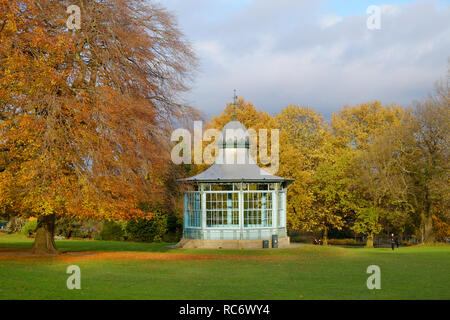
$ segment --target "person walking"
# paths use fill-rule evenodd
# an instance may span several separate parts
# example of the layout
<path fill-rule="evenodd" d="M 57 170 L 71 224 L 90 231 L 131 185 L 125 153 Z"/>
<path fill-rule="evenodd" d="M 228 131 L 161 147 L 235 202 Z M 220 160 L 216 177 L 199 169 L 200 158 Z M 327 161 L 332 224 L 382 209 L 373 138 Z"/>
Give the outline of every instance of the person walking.
<path fill-rule="evenodd" d="M 392 232 L 390 239 L 391 243 L 391 247 L 393 251 L 394 250 L 395 244 L 395 238 L 393 233 Z"/>

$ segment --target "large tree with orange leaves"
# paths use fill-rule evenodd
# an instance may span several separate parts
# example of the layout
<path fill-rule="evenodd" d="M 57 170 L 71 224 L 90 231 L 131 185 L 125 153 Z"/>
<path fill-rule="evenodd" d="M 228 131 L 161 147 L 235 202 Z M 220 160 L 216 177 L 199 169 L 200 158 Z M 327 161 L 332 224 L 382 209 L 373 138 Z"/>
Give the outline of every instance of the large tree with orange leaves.
<path fill-rule="evenodd" d="M 177 103 L 177 94 L 186 89 L 196 60 L 188 43 L 178 29 L 173 17 L 161 7 L 138 0 L 72 1 L 0 0 L 0 209 L 5 212 L 38 217 L 38 228 L 33 248 L 35 252 L 57 253 L 53 238 L 54 221 L 57 216 L 104 219 L 126 219 L 142 216 L 137 203 L 158 196 L 169 154 L 166 138 L 172 120 L 189 114 L 190 109 Z M 68 5 L 78 5 L 81 9 L 81 29 L 74 31 L 66 29 L 67 9 Z"/>

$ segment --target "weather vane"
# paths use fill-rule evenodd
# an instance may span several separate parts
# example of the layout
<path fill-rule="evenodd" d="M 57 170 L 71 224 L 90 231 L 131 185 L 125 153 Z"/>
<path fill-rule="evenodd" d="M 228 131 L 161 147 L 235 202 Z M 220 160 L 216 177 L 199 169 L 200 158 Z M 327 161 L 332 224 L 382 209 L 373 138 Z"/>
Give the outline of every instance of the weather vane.
<path fill-rule="evenodd" d="M 233 121 L 237 120 L 236 119 L 236 101 L 237 103 L 236 89 L 234 89 L 233 106 Z"/>

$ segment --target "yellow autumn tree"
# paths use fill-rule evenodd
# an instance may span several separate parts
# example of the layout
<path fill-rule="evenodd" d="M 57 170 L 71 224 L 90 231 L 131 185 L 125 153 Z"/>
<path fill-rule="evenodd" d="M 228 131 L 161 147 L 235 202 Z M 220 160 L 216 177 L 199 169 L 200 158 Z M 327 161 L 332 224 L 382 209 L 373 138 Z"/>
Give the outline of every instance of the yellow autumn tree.
<path fill-rule="evenodd" d="M 382 134 L 386 128 L 401 125 L 407 111 L 404 107 L 394 104 L 383 106 L 379 100 L 373 102 L 363 103 L 356 106 L 351 106 L 347 105 L 340 111 L 332 114 L 331 125 L 332 131 L 338 142 L 344 146 L 348 146 L 357 149 L 363 149 L 367 148 L 368 144 L 374 141 L 375 137 Z"/>
<path fill-rule="evenodd" d="M 278 126 L 281 130 L 286 138 L 281 148 L 283 152 L 280 168 L 280 175 L 290 178 L 295 179 L 288 189 L 287 223 L 290 229 L 304 229 L 307 212 L 311 207 L 312 194 L 308 187 L 312 177 L 314 157 L 309 153 L 317 150 L 316 146 L 321 143 L 320 140 L 316 134 L 322 125 L 322 120 L 321 116 L 311 109 L 290 105 L 275 116 Z"/>
<path fill-rule="evenodd" d="M 239 121 L 250 131 L 254 130 L 256 134 L 255 136 L 250 135 L 253 144 L 252 147 L 255 152 L 255 159 L 259 166 L 267 168 L 267 163 L 261 162 L 260 154 L 258 151 L 263 150 L 270 160 L 272 139 L 271 132 L 272 129 L 279 129 L 276 120 L 269 114 L 261 110 L 257 111 L 251 102 L 246 102 L 242 97 L 236 100 L 235 107 L 232 102 L 227 104 L 223 112 L 219 115 L 214 117 L 204 125 L 204 130 L 213 129 L 221 130 L 229 122 L 233 120 L 234 110 L 236 114 L 236 120 Z M 267 130 L 267 140 L 267 144 L 261 144 L 261 139 L 260 130 Z M 204 140 L 203 147 L 204 148 L 212 142 Z M 198 167 L 201 170 L 205 169 L 208 165 L 204 164 Z M 281 145 L 284 138 L 280 135 L 279 140 Z"/>

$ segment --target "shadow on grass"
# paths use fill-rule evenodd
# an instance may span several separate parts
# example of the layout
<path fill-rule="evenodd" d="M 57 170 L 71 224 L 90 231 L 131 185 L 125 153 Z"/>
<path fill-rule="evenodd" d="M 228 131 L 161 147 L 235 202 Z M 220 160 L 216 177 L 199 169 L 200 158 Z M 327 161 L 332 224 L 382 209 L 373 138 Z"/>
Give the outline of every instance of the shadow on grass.
<path fill-rule="evenodd" d="M 114 241 L 85 240 L 84 240 L 60 240 L 55 242 L 58 249 L 63 252 L 98 251 L 107 251 L 124 252 L 128 251 L 145 252 L 166 252 L 175 250 L 167 246 L 172 245 L 172 243 L 140 243 L 136 242 Z"/>
<path fill-rule="evenodd" d="M 64 252 L 100 251 L 110 251 L 123 252 L 127 251 L 146 252 L 166 252 L 176 250 L 168 247 L 174 243 L 145 243 L 122 241 L 111 241 L 89 240 L 71 240 L 56 240 L 56 246 L 59 251 Z M 35 239 L 16 234 L 9 235 L 0 233 L 0 249 L 30 249 Z"/>

